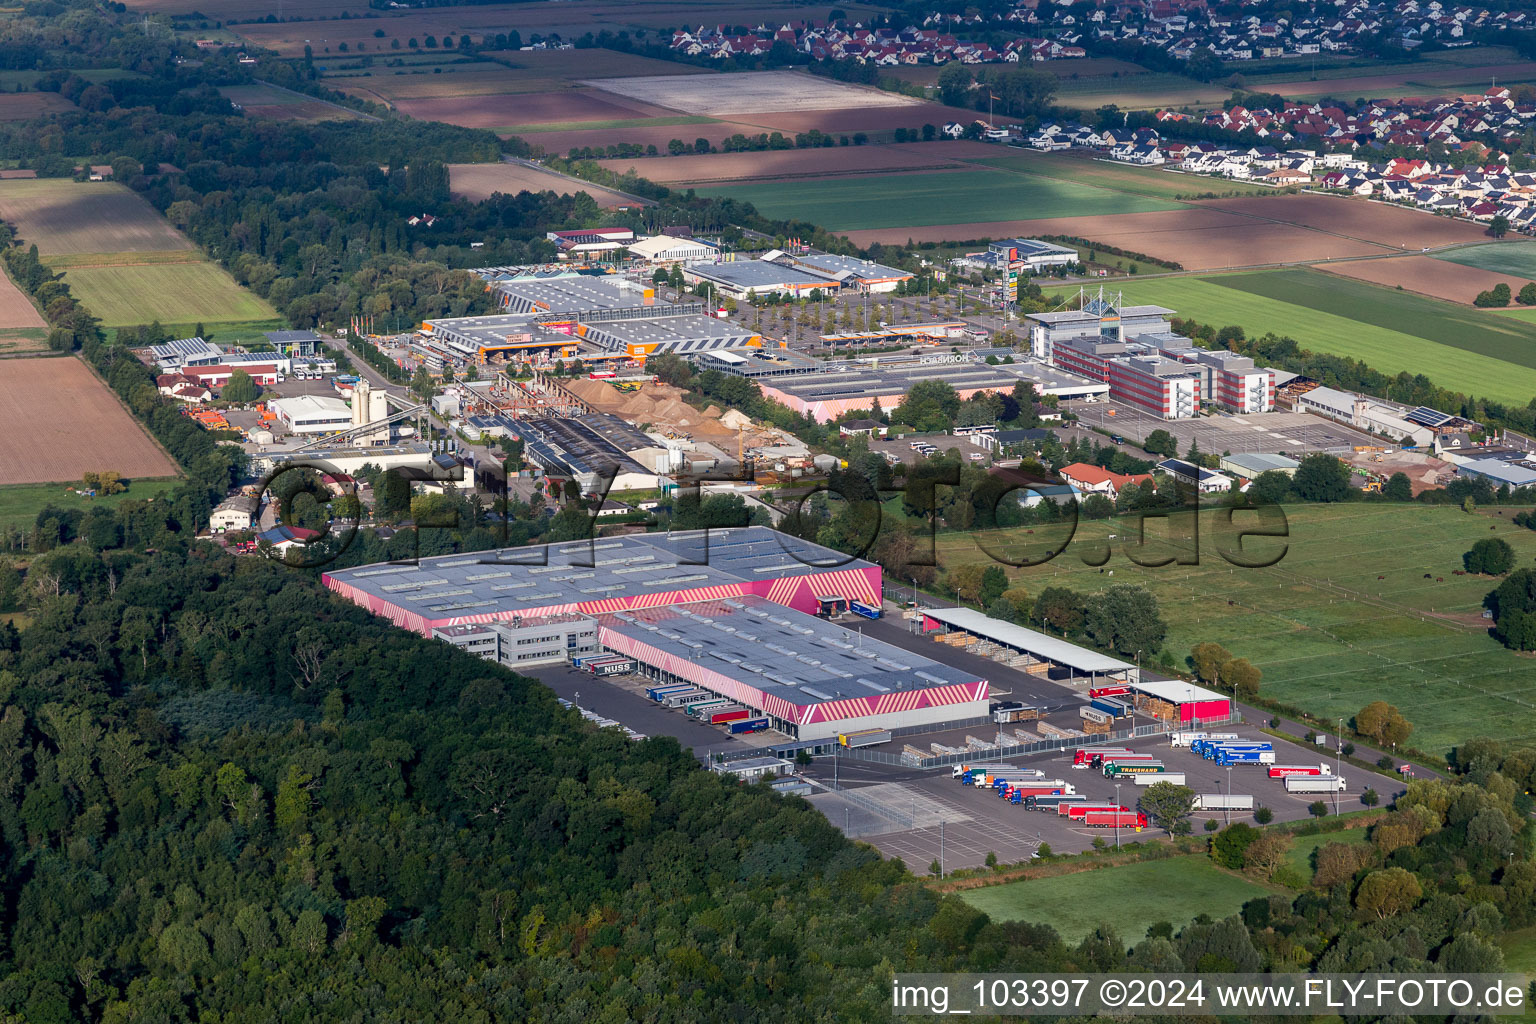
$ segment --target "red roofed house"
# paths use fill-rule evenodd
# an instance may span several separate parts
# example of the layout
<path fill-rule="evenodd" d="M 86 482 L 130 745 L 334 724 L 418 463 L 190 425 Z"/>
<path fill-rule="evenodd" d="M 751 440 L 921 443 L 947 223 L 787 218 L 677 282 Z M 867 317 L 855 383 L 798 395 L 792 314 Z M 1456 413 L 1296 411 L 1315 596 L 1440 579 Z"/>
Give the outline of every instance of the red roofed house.
<path fill-rule="evenodd" d="M 1073 463 L 1062 468 L 1060 474 L 1063 479 L 1084 494 L 1100 494 L 1112 500 L 1116 499 L 1120 491 L 1127 487 L 1149 482 L 1154 478 L 1149 474 L 1126 475 L 1114 473 L 1100 467 L 1081 463 Z"/>

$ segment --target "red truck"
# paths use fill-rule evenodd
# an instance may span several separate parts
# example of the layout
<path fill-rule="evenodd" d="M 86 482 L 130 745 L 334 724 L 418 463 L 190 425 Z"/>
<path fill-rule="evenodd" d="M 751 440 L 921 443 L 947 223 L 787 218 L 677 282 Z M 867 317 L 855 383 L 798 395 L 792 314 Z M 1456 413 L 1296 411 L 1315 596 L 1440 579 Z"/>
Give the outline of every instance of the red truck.
<path fill-rule="evenodd" d="M 1293 775 L 1325 775 L 1330 774 L 1327 765 L 1273 765 L 1268 767 L 1268 777 L 1273 778 L 1282 778 Z"/>
<path fill-rule="evenodd" d="M 1113 804 L 1062 804 L 1057 807 L 1058 816 L 1065 816 L 1072 820 L 1080 819 L 1087 813 L 1100 811 L 1109 812 L 1127 809 Z"/>
<path fill-rule="evenodd" d="M 1115 697 L 1129 694 L 1132 692 L 1130 686 L 1107 686 L 1105 687 L 1090 688 L 1088 692 L 1090 699 L 1105 696 Z"/>
<path fill-rule="evenodd" d="M 1017 794 L 1021 799 L 1033 795 L 1066 794 L 1072 794 L 1075 790 L 1058 779 L 1053 781 L 1015 784 L 998 788 L 998 795 L 1004 799 L 1011 799 Z"/>
<path fill-rule="evenodd" d="M 1082 748 L 1074 751 L 1072 764 L 1074 768 L 1086 768 L 1092 766 L 1096 759 L 1104 755 L 1115 754 L 1130 754 L 1134 752 L 1127 748 Z"/>
<path fill-rule="evenodd" d="M 1139 812 L 1126 810 L 1097 810 L 1087 812 L 1083 817 L 1083 824 L 1089 827 L 1106 828 L 1131 828 L 1139 832 L 1147 826 L 1147 820 L 1145 815 Z"/>

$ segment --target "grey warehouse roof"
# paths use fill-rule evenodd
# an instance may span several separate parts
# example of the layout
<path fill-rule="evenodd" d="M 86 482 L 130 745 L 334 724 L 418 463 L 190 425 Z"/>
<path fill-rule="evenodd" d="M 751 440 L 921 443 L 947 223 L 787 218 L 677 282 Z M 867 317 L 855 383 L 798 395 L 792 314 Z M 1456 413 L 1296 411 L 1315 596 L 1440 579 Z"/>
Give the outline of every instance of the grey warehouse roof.
<path fill-rule="evenodd" d="M 550 606 L 815 573 L 819 567 L 866 568 L 871 564 L 857 559 L 842 566 L 843 554 L 763 527 L 634 535 L 421 559 L 416 565 L 382 563 L 331 572 L 327 577 L 429 618 L 546 608 Z"/>
<path fill-rule="evenodd" d="M 1134 665 L 1097 653 L 1043 633 L 988 616 L 979 611 L 962 608 L 924 608 L 924 615 L 962 630 L 977 634 L 1084 673 L 1100 674 L 1135 669 Z"/>
<path fill-rule="evenodd" d="M 790 285 L 832 287 L 837 283 L 824 276 L 759 260 L 744 260 L 714 264 L 697 264 L 690 267 L 689 273 L 708 280 L 723 283 L 735 288 L 771 291 Z"/>
<path fill-rule="evenodd" d="M 980 677 L 757 597 L 745 597 L 595 615 L 601 625 L 636 640 L 683 656 L 765 692 L 801 706 L 833 700 L 878 696 L 884 693 L 981 682 Z"/>

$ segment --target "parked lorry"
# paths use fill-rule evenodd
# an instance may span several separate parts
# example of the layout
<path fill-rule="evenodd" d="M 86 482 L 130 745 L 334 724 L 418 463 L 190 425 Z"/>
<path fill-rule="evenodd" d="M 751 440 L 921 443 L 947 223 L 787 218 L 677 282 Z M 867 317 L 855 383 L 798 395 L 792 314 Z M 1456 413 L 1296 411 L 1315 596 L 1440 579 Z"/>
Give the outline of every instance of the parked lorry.
<path fill-rule="evenodd" d="M 1110 766 L 1118 764 L 1145 763 L 1160 763 L 1160 756 L 1151 754 L 1131 754 L 1127 755 L 1114 755 L 1103 758 L 1095 767 L 1103 774 L 1108 775 Z"/>
<path fill-rule="evenodd" d="M 1103 775 L 1110 778 L 1140 774 L 1154 774 L 1166 772 L 1166 766 L 1160 761 L 1117 761 L 1106 764 Z"/>
<path fill-rule="evenodd" d="M 984 772 L 991 768 L 1012 768 L 1012 765 L 979 763 L 977 764 L 964 764 L 952 766 L 952 778 L 959 780 L 964 776 L 973 774 L 979 771 Z"/>
<path fill-rule="evenodd" d="M 1218 765 L 1224 767 L 1243 764 L 1264 765 L 1270 765 L 1274 763 L 1277 757 L 1273 750 L 1221 750 L 1214 759 Z"/>
<path fill-rule="evenodd" d="M 1319 776 L 1301 775 L 1285 776 L 1284 783 L 1287 792 L 1300 794 L 1313 793 L 1342 792 L 1346 787 L 1345 779 L 1341 776 L 1323 775 Z"/>
<path fill-rule="evenodd" d="M 710 696 L 709 692 L 701 689 L 696 688 L 687 691 L 666 695 L 660 702 L 669 708 L 679 708 L 696 701 Z"/>
<path fill-rule="evenodd" d="M 1236 739 L 1218 739 L 1214 737 L 1192 741 L 1189 748 L 1195 753 L 1207 758 L 1211 758 L 1213 750 L 1224 747 L 1247 747 L 1272 748 L 1272 744 L 1266 741 L 1248 741 Z"/>
<path fill-rule="evenodd" d="M 1316 765 L 1271 765 L 1268 769 L 1268 777 L 1273 778 L 1282 778 L 1294 775 L 1330 775 L 1329 767 L 1325 764 Z"/>
<path fill-rule="evenodd" d="M 1170 745 L 1174 747 L 1187 747 L 1200 740 L 1221 741 L 1235 741 L 1239 739 L 1238 735 L 1234 733 L 1216 733 L 1191 731 L 1189 732 L 1174 732 L 1170 738 Z"/>
<path fill-rule="evenodd" d="M 1027 705 L 1020 702 L 1003 702 L 992 707 L 992 717 L 994 722 L 998 724 L 1005 724 L 1036 720 L 1042 716 L 1039 708 Z"/>
<path fill-rule="evenodd" d="M 1057 807 L 1058 816 L 1064 816 L 1071 820 L 1079 820 L 1087 813 L 1094 811 L 1126 810 L 1126 808 L 1110 803 L 1084 803 L 1080 804 L 1065 804 Z"/>
<path fill-rule="evenodd" d="M 765 717 L 760 717 L 730 722 L 730 734 L 735 735 L 752 733 L 768 730 L 770 720 Z"/>
<path fill-rule="evenodd" d="M 863 617 L 871 619 L 879 619 L 882 615 L 882 608 L 878 606 L 856 601 L 850 601 L 849 606 L 850 610 Z"/>
<path fill-rule="evenodd" d="M 1010 797 L 1015 793 L 1020 793 L 1024 796 L 1037 795 L 1071 795 L 1075 793 L 1075 787 L 1060 780 L 1044 780 L 1031 782 L 1011 782 L 994 787 L 1001 797 Z"/>
<path fill-rule="evenodd" d="M 1092 699 L 1089 703 L 1090 707 L 1106 714 L 1115 719 L 1132 717 L 1133 711 L 1131 704 L 1117 698 L 1105 696 Z"/>
<path fill-rule="evenodd" d="M 1132 775 L 1134 783 L 1138 786 L 1148 786 L 1160 783 L 1168 783 L 1181 786 L 1186 784 L 1186 773 L 1163 771 L 1157 772 L 1140 773 Z"/>
<path fill-rule="evenodd" d="M 1086 827 L 1109 828 L 1130 828 L 1138 832 L 1146 828 L 1148 823 L 1145 814 L 1136 811 L 1124 810 L 1102 810 L 1088 812 L 1083 817 L 1082 822 Z"/>
<path fill-rule="evenodd" d="M 750 719 L 753 714 L 752 710 L 741 706 L 735 706 L 710 712 L 706 720 L 711 724 L 728 724 L 738 721 Z"/>
<path fill-rule="evenodd" d="M 1217 794 L 1197 794 L 1194 798 L 1192 809 L 1197 810 L 1208 810 L 1252 811 L 1255 805 L 1253 795 Z"/>
<path fill-rule="evenodd" d="M 671 695 L 690 692 L 697 688 L 689 684 L 673 684 L 651 687 L 646 690 L 647 697 L 655 701 L 659 702 Z"/>
<path fill-rule="evenodd" d="M 587 663 L 586 670 L 597 677 L 631 674 L 637 670 L 637 663 L 634 658 L 624 657 L 609 659 Z"/>
<path fill-rule="evenodd" d="M 1072 767 L 1076 769 L 1085 769 L 1093 766 L 1095 759 L 1110 754 L 1129 754 L 1134 752 L 1129 748 L 1117 748 L 1105 747 L 1093 748 L 1079 748 L 1073 752 Z"/>
<path fill-rule="evenodd" d="M 888 742 L 893 738 L 890 730 L 868 729 L 841 734 L 838 737 L 840 745 L 847 748 L 855 748 L 876 745 Z"/>
<path fill-rule="evenodd" d="M 1029 809 L 1040 810 L 1054 810 L 1062 805 L 1083 804 L 1088 803 L 1090 798 L 1085 795 L 1070 793 L 1061 794 L 1045 794 L 1025 797 L 1024 806 Z"/>
<path fill-rule="evenodd" d="M 1108 685 L 1100 687 L 1089 687 L 1088 694 L 1090 699 L 1105 696 L 1111 696 L 1109 697 L 1128 695 L 1132 692 L 1131 687 L 1127 685 Z"/>
<path fill-rule="evenodd" d="M 732 702 L 722 698 L 711 699 L 698 701 L 685 705 L 685 712 L 689 717 L 700 718 L 707 712 L 724 708 L 730 706 Z"/>

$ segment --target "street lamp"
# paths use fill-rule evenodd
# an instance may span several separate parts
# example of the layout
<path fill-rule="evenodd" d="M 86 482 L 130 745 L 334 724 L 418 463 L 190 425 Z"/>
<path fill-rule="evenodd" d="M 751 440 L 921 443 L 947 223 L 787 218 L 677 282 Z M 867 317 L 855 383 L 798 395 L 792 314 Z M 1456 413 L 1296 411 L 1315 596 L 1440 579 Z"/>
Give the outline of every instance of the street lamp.
<path fill-rule="evenodd" d="M 1232 767 L 1227 765 L 1226 772 L 1227 798 L 1224 809 L 1224 819 L 1226 824 L 1230 825 L 1230 818 L 1231 776 Z"/>
<path fill-rule="evenodd" d="M 1117 852 L 1120 847 L 1120 825 L 1119 827 L 1121 809 L 1120 798 L 1120 783 L 1115 783 L 1115 799 L 1116 809 L 1114 813 L 1115 825 L 1115 840 Z"/>

